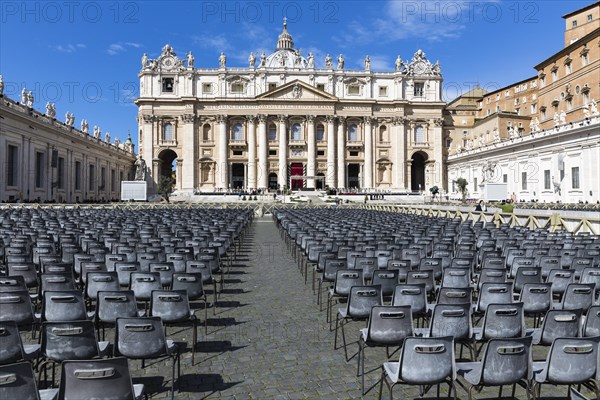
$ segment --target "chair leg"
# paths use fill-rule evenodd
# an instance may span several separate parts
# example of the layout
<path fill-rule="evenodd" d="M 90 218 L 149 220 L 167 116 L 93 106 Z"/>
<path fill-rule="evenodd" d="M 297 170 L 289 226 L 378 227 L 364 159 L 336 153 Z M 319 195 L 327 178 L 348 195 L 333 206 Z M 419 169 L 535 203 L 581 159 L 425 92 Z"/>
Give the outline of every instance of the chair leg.
<path fill-rule="evenodd" d="M 382 367 L 381 366 L 382 370 L 381 376 L 380 383 L 379 387 L 378 400 L 381 400 L 382 397 L 383 385 L 385 378 L 385 371 L 383 365 Z M 387 383 L 386 384 L 387 386 Z"/>
<path fill-rule="evenodd" d="M 339 314 L 336 314 L 335 328 L 334 345 L 334 350 L 337 350 L 337 346 L 338 328 Z"/>
<path fill-rule="evenodd" d="M 349 361 L 347 349 L 347 345 L 345 336 L 345 332 L 344 325 L 345 319 L 342 319 L 341 322 L 341 326 L 342 338 L 345 356 L 345 358 L 347 362 Z"/>

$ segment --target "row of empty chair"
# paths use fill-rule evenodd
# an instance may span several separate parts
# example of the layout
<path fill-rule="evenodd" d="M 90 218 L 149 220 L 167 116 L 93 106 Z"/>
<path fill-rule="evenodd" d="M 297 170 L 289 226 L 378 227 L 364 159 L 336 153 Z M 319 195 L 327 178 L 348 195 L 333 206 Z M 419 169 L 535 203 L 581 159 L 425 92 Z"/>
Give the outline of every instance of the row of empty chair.
<path fill-rule="evenodd" d="M 400 361 L 381 360 L 381 387 L 385 382 L 391 390 L 396 383 L 430 386 L 447 380 L 456 396 L 455 382 L 469 387 L 469 395 L 485 386 L 501 386 L 520 384 L 525 387 L 528 396 L 540 397 L 540 388 L 544 383 L 581 385 L 598 395 L 598 343 L 600 336 L 600 238 L 595 235 L 579 235 L 480 222 L 474 223 L 451 219 L 352 209 L 316 209 L 278 210 L 273 214 L 290 252 L 295 256 L 306 283 L 311 279 L 318 306 L 323 310 L 323 296 L 327 296 L 327 320 L 334 331 L 334 347 L 338 348 L 339 330 L 347 361 L 348 356 L 345 326 L 351 321 L 366 321 L 366 326 L 359 331 L 357 375 L 361 376 L 363 394 L 365 377 L 364 369 L 365 349 L 373 346 L 400 347 Z M 549 349 L 543 358 L 533 356 L 540 347 Z M 455 345 L 461 345 L 460 356 L 455 356 Z M 334 305 L 341 303 L 333 318 Z M 464 349 L 468 350 L 468 358 L 462 355 Z"/>
<path fill-rule="evenodd" d="M 191 359 L 193 365 L 198 339 L 196 313 L 204 309 L 203 322 L 207 331 L 208 307 L 216 308 L 228 269 L 237 256 L 243 238 L 253 217 L 251 211 L 208 208 L 187 209 L 98 210 L 90 209 L 12 209 L 0 211 L 0 364 L 0 393 L 8 398 L 26 398 L 28 392 L 63 398 L 101 398 L 109 393 L 96 391 L 103 385 L 116 384 L 114 398 L 138 398 L 140 387 L 131 385 L 128 360 L 140 360 L 144 369 L 146 359 L 171 360 L 171 398 L 175 394 L 182 355 L 187 352 L 187 343 L 176 343 L 167 338 L 166 328 L 171 325 L 192 324 Z M 60 390 L 46 390 L 42 387 L 55 385 L 57 365 L 61 371 Z M 206 291 L 212 292 L 212 304 L 207 302 Z M 39 374 L 33 382 L 28 376 L 35 371 Z"/>

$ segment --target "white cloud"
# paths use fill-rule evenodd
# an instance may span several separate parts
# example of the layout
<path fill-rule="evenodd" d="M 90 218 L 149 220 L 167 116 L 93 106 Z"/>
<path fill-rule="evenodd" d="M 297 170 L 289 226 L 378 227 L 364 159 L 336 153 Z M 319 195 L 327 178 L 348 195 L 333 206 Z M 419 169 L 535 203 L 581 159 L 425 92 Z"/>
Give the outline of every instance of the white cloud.
<path fill-rule="evenodd" d="M 56 51 L 62 52 L 65 53 L 73 53 L 79 50 L 81 50 L 86 48 L 86 44 L 76 43 L 78 44 L 50 45 L 49 46 L 50 48 Z"/>
<path fill-rule="evenodd" d="M 390 71 L 394 69 L 392 66 L 394 60 L 390 60 L 388 56 L 376 55 L 370 55 L 369 57 L 371 61 L 371 70 L 376 71 Z M 364 58 L 360 63 L 359 67 L 360 69 L 364 68 Z"/>
<path fill-rule="evenodd" d="M 227 51 L 233 49 L 233 47 L 227 38 L 223 35 L 197 35 L 192 37 L 194 44 L 198 45 L 204 48 L 209 49 L 226 52 Z"/>
<path fill-rule="evenodd" d="M 118 54 L 122 52 L 126 52 L 128 48 L 140 48 L 141 44 L 130 42 L 117 42 L 119 43 L 114 43 L 110 44 L 107 50 L 106 50 L 109 55 L 114 55 Z"/>

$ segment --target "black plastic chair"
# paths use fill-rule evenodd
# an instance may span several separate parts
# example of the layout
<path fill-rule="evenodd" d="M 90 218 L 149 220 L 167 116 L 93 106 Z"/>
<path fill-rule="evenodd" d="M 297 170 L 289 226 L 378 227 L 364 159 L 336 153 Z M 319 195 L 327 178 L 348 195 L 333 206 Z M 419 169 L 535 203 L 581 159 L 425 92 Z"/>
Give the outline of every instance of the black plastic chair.
<path fill-rule="evenodd" d="M 23 344 L 21 338 L 16 321 L 0 321 L 0 365 L 15 363 L 23 360 L 28 361 L 32 361 L 37 358 L 40 350 L 40 344 Z"/>
<path fill-rule="evenodd" d="M 409 337 L 405 339 L 398 362 L 385 362 L 382 367 L 382 372 L 379 395 L 381 400 L 384 382 L 388 388 L 391 400 L 393 396 L 393 387 L 397 384 L 419 385 L 421 398 L 431 386 L 437 385 L 438 389 L 437 397 L 439 398 L 439 384 L 446 382 L 449 386 L 449 396 L 453 391 L 456 400 L 456 392 L 454 384 L 456 373 L 453 340 L 452 336 L 431 338 Z"/>
<path fill-rule="evenodd" d="M 116 357 L 110 359 L 86 360 L 78 361 L 74 360 L 64 361 L 62 365 L 61 380 L 59 391 L 59 400 L 97 399 L 101 398 L 117 400 L 135 400 L 143 398 L 144 384 L 133 384 L 131 377 L 127 357 Z"/>
<path fill-rule="evenodd" d="M 189 301 L 201 300 L 204 304 L 205 316 L 205 334 L 207 334 L 208 306 L 206 295 L 203 286 L 201 274 L 185 273 L 173 273 L 173 279 L 172 290 L 186 290 L 187 292 Z"/>
<path fill-rule="evenodd" d="M 589 337 L 600 336 L 600 305 L 592 306 L 588 309 L 584 318 L 581 334 L 582 337 Z"/>
<path fill-rule="evenodd" d="M 552 305 L 551 283 L 528 283 L 523 286 L 520 294 L 519 301 L 523 303 L 523 307 L 524 317 L 533 317 L 533 327 L 538 329 L 541 319 L 541 317 L 545 315 L 547 311 L 551 309 Z"/>
<path fill-rule="evenodd" d="M 472 362 L 456 362 L 457 374 L 465 379 L 469 387 L 468 394 L 470 400 L 474 388 L 478 393 L 483 387 L 492 386 L 500 386 L 498 398 L 502 398 L 502 386 L 507 385 L 513 385 L 512 396 L 514 398 L 517 383 L 525 387 L 528 399 L 530 394 L 530 382 L 532 378 L 531 337 L 520 337 L 522 338 L 491 339 L 487 344 L 481 360 Z"/>
<path fill-rule="evenodd" d="M 580 319 L 582 314 L 582 310 L 549 310 L 546 314 L 541 328 L 531 329 L 526 332 L 527 336 L 533 336 L 533 344 L 535 345 L 550 346 L 556 338 L 577 337 L 580 331 Z"/>
<path fill-rule="evenodd" d="M 0 321 L 15 321 L 20 329 L 25 326 L 28 326 L 32 331 L 33 336 L 35 338 L 36 326 L 39 322 L 39 317 L 35 314 L 30 296 L 28 291 L 14 291 L 10 292 L 0 292 Z"/>
<path fill-rule="evenodd" d="M 144 312 L 137 309 L 137 302 L 133 291 L 120 290 L 118 291 L 102 291 L 98 292 L 95 315 L 94 317 L 97 333 L 98 337 L 102 328 L 102 340 L 105 340 L 105 325 L 116 325 L 116 319 L 120 317 L 127 317 L 131 318 L 143 316 Z"/>
<path fill-rule="evenodd" d="M 595 381 L 598 377 L 598 349 L 600 337 L 577 338 L 571 337 L 559 337 L 553 341 L 545 361 L 533 363 L 534 376 L 533 387 L 534 398 L 541 398 L 541 388 L 542 384 L 547 383 L 554 385 L 576 385 L 587 384 L 595 391 L 596 398 L 600 398 L 600 392 Z"/>
<path fill-rule="evenodd" d="M 170 358 L 172 362 L 171 400 L 173 400 L 175 395 L 175 366 L 177 363 L 177 377 L 179 380 L 180 372 L 180 356 L 177 346 L 171 341 L 166 339 L 164 332 L 164 328 L 160 317 L 143 317 L 139 318 L 118 318 L 116 324 L 114 344 L 114 357 L 123 356 L 129 359 L 134 359 L 141 360 L 143 369 L 145 366 L 145 360 L 161 358 Z"/>
<path fill-rule="evenodd" d="M 52 389 L 38 390 L 36 380 L 32 366 L 30 362 L 26 361 L 7 365 L 0 365 L 0 399 L 13 400 L 29 399 L 34 400 L 51 400 L 56 399 L 59 389 Z"/>

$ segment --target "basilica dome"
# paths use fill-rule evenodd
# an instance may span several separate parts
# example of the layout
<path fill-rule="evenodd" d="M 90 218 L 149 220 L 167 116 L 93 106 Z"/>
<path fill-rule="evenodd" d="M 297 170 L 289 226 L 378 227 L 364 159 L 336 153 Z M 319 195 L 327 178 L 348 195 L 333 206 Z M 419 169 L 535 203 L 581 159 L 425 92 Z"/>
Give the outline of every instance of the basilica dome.
<path fill-rule="evenodd" d="M 292 36 L 287 30 L 287 24 L 284 20 L 283 31 L 278 37 L 277 48 L 275 52 L 266 57 L 265 63 L 265 67 L 270 68 L 306 68 L 309 64 L 307 60 L 301 55 L 299 50 L 294 49 L 294 44 Z"/>

